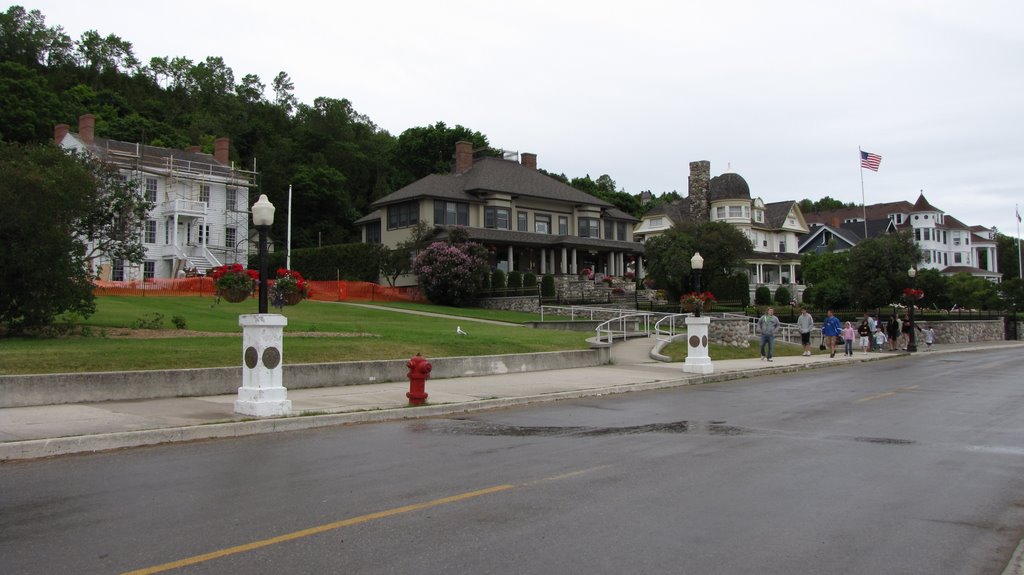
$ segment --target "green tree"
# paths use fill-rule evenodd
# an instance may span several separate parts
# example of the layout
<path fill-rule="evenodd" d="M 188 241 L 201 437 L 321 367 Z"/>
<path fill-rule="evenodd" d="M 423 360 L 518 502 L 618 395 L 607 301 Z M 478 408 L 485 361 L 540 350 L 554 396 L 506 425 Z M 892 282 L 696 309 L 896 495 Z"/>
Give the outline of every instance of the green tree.
<path fill-rule="evenodd" d="M 916 288 L 923 290 L 925 296 L 917 303 L 920 307 L 936 309 L 949 309 L 952 305 L 948 293 L 949 278 L 937 270 L 933 269 L 923 269 L 918 271 L 917 275 L 913 283 Z"/>
<path fill-rule="evenodd" d="M 112 256 L 137 262 L 142 260 L 141 227 L 136 224 L 138 197 L 123 183 L 113 178 L 105 167 L 85 157 L 71 155 L 52 145 L 27 146 L 0 144 L 0 202 L 7 207 L 0 212 L 0 242 L 5 247 L 0 252 L 0 320 L 12 334 L 49 326 L 59 313 L 73 312 L 88 316 L 94 311 L 94 299 L 87 261 L 86 245 L 103 246 Z"/>
<path fill-rule="evenodd" d="M 400 134 L 394 147 L 392 161 L 396 168 L 401 179 L 402 186 L 431 174 L 447 174 L 451 172 L 456 142 L 465 141 L 472 143 L 474 150 L 480 150 L 489 155 L 496 155 L 496 151 L 491 150 L 486 136 L 481 133 L 459 125 L 450 128 L 443 122 L 438 122 L 433 125 L 410 128 Z"/>
<path fill-rule="evenodd" d="M 436 229 L 421 219 L 412 230 L 408 239 L 398 243 L 393 249 L 383 245 L 380 249 L 379 263 L 381 275 L 385 278 L 393 288 L 398 277 L 412 272 L 412 262 L 416 254 L 426 247 L 437 233 Z"/>
<path fill-rule="evenodd" d="M 1020 278 L 1020 266 L 1018 242 L 1017 238 L 997 233 L 996 238 L 998 258 L 998 268 L 1003 275 L 1003 279 Z"/>
<path fill-rule="evenodd" d="M 660 286 L 664 286 L 670 299 L 674 300 L 691 289 L 693 280 L 690 259 L 698 251 L 705 260 L 701 278 L 703 286 L 712 286 L 721 277 L 732 275 L 735 269 L 743 265 L 743 261 L 752 251 L 752 243 L 737 228 L 722 222 L 705 222 L 697 225 L 687 224 L 674 226 L 665 233 L 649 239 L 645 244 L 646 272 Z"/>
<path fill-rule="evenodd" d="M 1015 311 L 1024 310 L 1024 282 L 1019 278 L 1013 278 L 1002 281 L 998 287 L 1003 299 L 1005 307 Z"/>
<path fill-rule="evenodd" d="M 865 309 L 884 306 L 899 300 L 903 289 L 909 286 L 907 270 L 916 266 L 921 259 L 920 250 L 907 231 L 864 240 L 849 251 L 849 273 L 846 277 L 851 287 L 850 293 L 854 304 Z"/>
<path fill-rule="evenodd" d="M 282 71 L 277 74 L 272 82 L 272 88 L 275 95 L 274 104 L 289 114 L 298 106 L 298 101 L 294 94 L 294 83 L 286 72 Z"/>
<path fill-rule="evenodd" d="M 983 278 L 973 276 L 965 271 L 956 274 L 949 279 L 948 292 L 950 298 L 958 308 L 973 309 L 1002 309 L 1004 306 L 995 284 Z"/>
<path fill-rule="evenodd" d="M 53 133 L 52 119 L 58 115 L 59 101 L 49 88 L 45 78 L 39 71 L 17 63 L 0 61 L 0 141 L 27 143 L 40 141 Z"/>
<path fill-rule="evenodd" d="M 801 271 L 804 282 L 808 287 L 803 296 L 805 303 L 809 303 L 818 308 L 843 307 L 848 307 L 850 303 L 849 276 L 849 252 L 826 252 L 824 253 L 806 253 L 801 258 Z"/>

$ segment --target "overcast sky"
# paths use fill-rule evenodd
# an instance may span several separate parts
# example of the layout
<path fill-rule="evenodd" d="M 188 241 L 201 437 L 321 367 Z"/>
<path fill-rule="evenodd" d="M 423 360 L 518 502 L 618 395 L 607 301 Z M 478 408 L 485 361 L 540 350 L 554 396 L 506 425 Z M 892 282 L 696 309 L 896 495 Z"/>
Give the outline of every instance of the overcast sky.
<path fill-rule="evenodd" d="M 1024 3 L 1019 0 L 822 2 L 818 1 L 559 1 L 345 1 L 182 0 L 169 4 L 97 0 L 39 0 L 20 4 L 43 12 L 48 26 L 61 26 L 76 41 L 86 29 L 132 41 L 135 55 L 146 64 L 154 56 L 187 57 L 197 62 L 220 55 L 237 78 L 256 73 L 267 86 L 280 70 L 290 74 L 298 101 L 309 104 L 317 97 L 346 98 L 361 113 L 392 134 L 441 121 L 483 132 L 494 147 L 538 154 L 538 167 L 571 177 L 609 174 L 626 193 L 686 191 L 689 161 L 709 159 L 713 176 L 731 170 L 747 179 L 752 195 L 768 202 L 827 196 L 860 204 L 863 190 L 867 203 L 917 199 L 920 189 L 933 205 L 971 225 L 996 226 L 1009 236 L 1018 233 L 1014 206 L 1024 200 L 1024 33 Z M 858 147 L 883 156 L 879 172 L 860 171 Z"/>

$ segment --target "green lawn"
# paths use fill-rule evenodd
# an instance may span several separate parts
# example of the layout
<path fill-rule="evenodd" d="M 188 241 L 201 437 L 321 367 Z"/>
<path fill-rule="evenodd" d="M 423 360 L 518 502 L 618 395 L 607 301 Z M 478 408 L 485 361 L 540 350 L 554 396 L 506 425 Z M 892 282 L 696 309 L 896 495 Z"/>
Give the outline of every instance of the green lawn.
<path fill-rule="evenodd" d="M 224 302 L 214 306 L 212 298 L 188 297 L 97 297 L 97 313 L 86 320 L 77 319 L 76 335 L 50 339 L 0 338 L 0 375 L 12 374 L 134 370 L 234 366 L 241 364 L 241 329 L 238 325 L 239 314 L 257 312 L 255 299 L 237 305 Z M 449 317 L 420 316 L 343 304 L 308 300 L 279 312 L 290 320 L 285 330 L 284 351 L 287 363 L 307 363 L 386 359 L 406 359 L 419 352 L 427 358 L 539 352 L 589 348 L 585 340 L 591 333 L 534 330 L 517 325 L 510 326 L 466 321 L 458 315 L 519 323 L 540 318 L 536 314 L 409 304 L 399 306 L 453 315 Z M 138 338 L 116 335 L 137 323 L 155 323 L 157 313 L 162 315 L 162 329 L 154 331 L 163 337 Z M 174 317 L 183 318 L 187 330 L 207 334 L 183 333 L 174 328 Z M 459 325 L 470 335 L 458 337 L 455 326 Z"/>
<path fill-rule="evenodd" d="M 744 348 L 711 344 L 709 354 L 712 360 L 722 360 L 758 358 L 760 354 L 758 342 L 752 340 L 750 347 Z M 666 346 L 661 353 L 669 357 L 674 361 L 686 361 L 688 347 L 685 341 L 680 340 Z M 774 356 L 798 356 L 803 352 L 803 348 L 799 345 L 783 343 L 777 340 L 774 349 Z M 814 352 L 819 352 L 815 347 Z"/>

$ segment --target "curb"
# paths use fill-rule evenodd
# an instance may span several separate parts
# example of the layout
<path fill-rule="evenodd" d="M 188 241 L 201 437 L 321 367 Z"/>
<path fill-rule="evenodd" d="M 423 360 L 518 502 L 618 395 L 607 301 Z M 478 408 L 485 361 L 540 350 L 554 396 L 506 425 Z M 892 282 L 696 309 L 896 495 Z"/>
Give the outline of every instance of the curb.
<path fill-rule="evenodd" d="M 201 425 L 18 441 L 0 443 L 0 463 L 164 444 L 243 437 L 268 433 L 296 431 L 335 426 L 398 421 L 452 415 L 565 400 L 672 388 L 682 386 L 725 382 L 769 375 L 776 375 L 848 364 L 852 362 L 819 361 L 814 363 L 779 366 L 761 364 L 754 368 L 702 375 L 689 375 L 675 379 L 516 397 L 479 400 L 467 402 L 340 413 L 331 413 L 327 410 L 306 412 L 285 417 Z M 907 352 L 857 358 L 854 362 L 878 361 L 911 357 Z M 1015 346 L 1011 344 L 1006 346 L 991 346 L 953 350 L 936 350 L 934 354 L 966 352 Z"/>

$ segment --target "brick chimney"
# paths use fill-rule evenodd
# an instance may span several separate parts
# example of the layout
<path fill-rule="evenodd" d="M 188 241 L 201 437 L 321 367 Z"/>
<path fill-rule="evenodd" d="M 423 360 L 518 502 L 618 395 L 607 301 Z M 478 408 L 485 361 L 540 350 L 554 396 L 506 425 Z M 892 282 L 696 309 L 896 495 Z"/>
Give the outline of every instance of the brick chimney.
<path fill-rule="evenodd" d="M 839 228 L 840 224 L 840 218 L 837 216 L 832 216 L 830 224 L 832 228 Z"/>
<path fill-rule="evenodd" d="M 537 169 L 537 155 L 533 153 L 521 153 L 521 164 L 526 167 L 535 170 Z"/>
<path fill-rule="evenodd" d="M 460 141 L 456 143 L 455 150 L 455 174 L 459 174 L 464 173 L 471 169 L 473 164 L 473 152 L 472 143 L 464 141 Z"/>
<path fill-rule="evenodd" d="M 65 136 L 69 133 L 70 127 L 68 124 L 57 124 L 54 129 L 54 143 L 59 145 Z"/>
<path fill-rule="evenodd" d="M 704 222 L 709 220 L 709 202 L 708 198 L 710 183 L 710 161 L 695 161 L 690 163 L 690 174 L 688 180 L 688 194 L 691 216 L 694 222 Z"/>
<path fill-rule="evenodd" d="M 200 153 L 201 151 L 201 146 L 197 145 L 193 145 L 186 148 L 185 149 L 186 152 L 193 153 Z"/>
<path fill-rule="evenodd" d="M 229 148 L 230 140 L 226 137 L 216 138 L 214 145 L 214 156 L 217 161 L 225 165 L 229 164 Z"/>
<path fill-rule="evenodd" d="M 93 114 L 85 114 L 79 117 L 78 136 L 86 144 L 90 145 L 94 144 L 95 118 Z"/>

